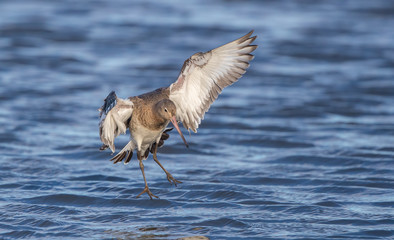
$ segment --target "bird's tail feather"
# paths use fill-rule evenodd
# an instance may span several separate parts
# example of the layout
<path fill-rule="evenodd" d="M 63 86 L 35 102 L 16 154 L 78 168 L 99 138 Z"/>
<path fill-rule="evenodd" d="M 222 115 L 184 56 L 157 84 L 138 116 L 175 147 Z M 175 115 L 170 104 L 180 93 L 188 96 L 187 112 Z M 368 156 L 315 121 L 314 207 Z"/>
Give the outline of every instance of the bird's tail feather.
<path fill-rule="evenodd" d="M 135 143 L 131 140 L 130 140 L 126 146 L 116 155 L 110 160 L 115 162 L 112 162 L 115 164 L 122 161 L 124 159 L 125 159 L 124 163 L 125 165 L 129 163 L 133 155 L 133 152 L 136 147 Z"/>
<path fill-rule="evenodd" d="M 137 147 L 134 141 L 130 140 L 126 146 L 110 160 L 115 164 L 122 161 L 125 159 L 124 163 L 125 165 L 129 163 L 133 155 L 133 152 Z M 160 140 L 157 147 L 160 147 L 165 143 L 163 142 L 169 138 L 169 136 L 168 132 L 172 130 L 174 128 L 167 128 L 162 134 Z M 150 151 L 153 154 L 156 143 L 153 143 L 150 148 L 148 148 L 145 152 L 143 157 L 142 158 L 144 161 L 148 156 Z"/>

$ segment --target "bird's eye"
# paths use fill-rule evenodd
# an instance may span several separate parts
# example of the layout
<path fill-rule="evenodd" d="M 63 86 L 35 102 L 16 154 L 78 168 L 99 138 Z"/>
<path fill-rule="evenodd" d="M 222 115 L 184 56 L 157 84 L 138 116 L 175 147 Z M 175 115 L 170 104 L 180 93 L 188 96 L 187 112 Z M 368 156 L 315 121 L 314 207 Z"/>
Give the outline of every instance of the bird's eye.
<path fill-rule="evenodd" d="M 165 108 L 164 111 L 167 112 L 168 112 L 167 108 Z"/>

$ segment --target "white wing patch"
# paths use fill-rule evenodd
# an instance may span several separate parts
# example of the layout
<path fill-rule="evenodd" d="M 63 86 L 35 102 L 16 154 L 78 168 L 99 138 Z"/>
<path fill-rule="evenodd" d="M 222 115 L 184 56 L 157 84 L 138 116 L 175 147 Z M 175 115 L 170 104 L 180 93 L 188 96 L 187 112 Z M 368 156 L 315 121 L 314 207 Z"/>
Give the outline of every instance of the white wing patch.
<path fill-rule="evenodd" d="M 111 92 L 108 96 L 104 101 L 104 105 L 100 109 L 101 120 L 99 125 L 100 133 L 100 138 L 104 145 L 109 146 L 112 152 L 116 152 L 115 151 L 114 139 L 121 134 L 124 134 L 126 131 L 128 126 L 126 125 L 129 119 L 131 118 L 133 110 L 133 102 L 127 99 L 123 99 L 117 98 L 114 92 Z"/>
<path fill-rule="evenodd" d="M 222 89 L 236 82 L 245 72 L 254 56 L 250 54 L 257 48 L 257 45 L 250 45 L 257 37 L 251 37 L 253 30 L 243 37 L 210 51 L 203 53 L 197 53 L 186 60 L 177 81 L 170 85 L 170 93 L 169 97 L 175 104 L 177 108 L 177 119 L 182 122 L 184 127 L 195 132 L 204 117 L 205 112 L 207 112 L 211 104 L 216 100 Z"/>

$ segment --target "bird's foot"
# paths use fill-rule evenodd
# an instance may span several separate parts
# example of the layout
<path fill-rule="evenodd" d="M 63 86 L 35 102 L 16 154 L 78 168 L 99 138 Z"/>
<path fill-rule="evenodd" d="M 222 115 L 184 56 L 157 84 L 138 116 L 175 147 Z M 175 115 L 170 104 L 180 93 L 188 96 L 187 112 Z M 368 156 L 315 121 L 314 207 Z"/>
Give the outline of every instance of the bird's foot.
<path fill-rule="evenodd" d="M 137 196 L 136 198 L 139 198 L 143 193 L 147 193 L 152 201 L 153 198 L 151 197 L 160 198 L 152 193 L 151 192 L 148 186 L 146 185 L 143 191 L 138 195 Z"/>
<path fill-rule="evenodd" d="M 177 183 L 183 183 L 180 181 L 175 179 L 170 173 L 166 172 L 167 176 L 167 180 L 172 184 L 173 182 L 176 187 L 177 185 Z"/>

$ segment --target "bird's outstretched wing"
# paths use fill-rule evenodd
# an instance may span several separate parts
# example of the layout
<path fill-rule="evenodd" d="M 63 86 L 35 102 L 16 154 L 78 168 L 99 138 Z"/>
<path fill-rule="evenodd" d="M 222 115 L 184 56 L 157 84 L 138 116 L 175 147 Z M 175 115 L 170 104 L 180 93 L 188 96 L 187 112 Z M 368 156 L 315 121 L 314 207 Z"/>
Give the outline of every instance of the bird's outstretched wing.
<path fill-rule="evenodd" d="M 208 109 L 224 88 L 234 83 L 245 73 L 250 61 L 255 57 L 251 54 L 258 46 L 250 44 L 256 39 L 256 36 L 251 37 L 253 30 L 243 37 L 212 50 L 204 53 L 198 52 L 185 61 L 177 81 L 170 85 L 170 93 L 169 97 L 175 104 L 177 108 L 177 120 L 182 122 L 183 126 L 187 129 L 191 129 L 195 132 Z"/>
<path fill-rule="evenodd" d="M 117 136 L 126 132 L 127 127 L 128 123 L 131 118 L 133 110 L 133 102 L 127 99 L 121 99 L 117 97 L 114 91 L 113 91 L 105 98 L 103 106 L 99 109 L 100 113 L 100 118 L 101 120 L 99 126 L 100 138 L 104 145 L 99 149 L 103 150 L 109 147 L 113 153 L 115 151 L 114 140 Z"/>

